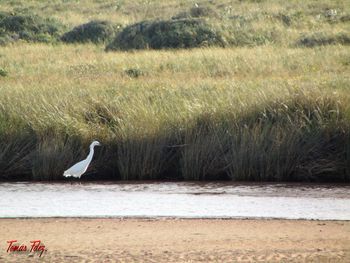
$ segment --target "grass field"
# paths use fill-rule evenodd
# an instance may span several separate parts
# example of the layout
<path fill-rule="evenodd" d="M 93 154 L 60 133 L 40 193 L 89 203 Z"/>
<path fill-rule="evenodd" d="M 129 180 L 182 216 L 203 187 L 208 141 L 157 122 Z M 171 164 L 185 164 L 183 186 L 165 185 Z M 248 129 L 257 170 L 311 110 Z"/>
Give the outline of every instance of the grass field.
<path fill-rule="evenodd" d="M 219 15 L 207 19 L 222 29 L 225 35 L 230 36 L 231 45 L 226 48 L 213 47 L 207 48 L 167 50 L 153 50 L 106 52 L 104 44 L 65 44 L 58 42 L 53 44 L 18 42 L 0 47 L 0 179 L 61 180 L 64 169 L 87 155 L 87 147 L 94 138 L 105 144 L 96 153 L 88 178 L 119 179 L 251 180 L 263 181 L 350 181 L 350 46 L 345 43 L 315 41 L 313 47 L 297 46 L 298 41 L 305 36 L 321 35 L 330 38 L 343 34 L 349 36 L 350 24 L 346 17 L 350 15 L 350 1 L 344 1 L 223 1 L 217 1 L 198 1 L 199 5 L 208 6 Z M 43 16 L 57 18 L 68 28 L 96 19 L 105 19 L 125 26 L 140 21 L 158 18 L 167 19 L 192 7 L 193 1 L 134 1 L 130 3 L 126 1 L 26 1 L 19 0 L 0 3 L 0 11 L 29 10 Z"/>

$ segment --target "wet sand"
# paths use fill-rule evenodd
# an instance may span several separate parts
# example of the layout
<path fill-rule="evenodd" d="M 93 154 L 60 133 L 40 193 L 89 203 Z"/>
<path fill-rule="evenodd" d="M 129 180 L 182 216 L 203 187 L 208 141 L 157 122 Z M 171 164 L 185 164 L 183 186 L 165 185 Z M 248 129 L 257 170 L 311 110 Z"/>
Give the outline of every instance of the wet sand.
<path fill-rule="evenodd" d="M 0 262 L 46 262 L 350 262 L 350 221 L 317 221 L 295 220 L 235 220 L 205 219 L 90 219 L 68 218 L 45 218 L 41 219 L 0 219 Z M 8 245 L 6 241 L 16 239 L 30 250 L 30 241 L 40 239 L 46 250 L 39 260 L 39 253 L 19 252 L 6 253 Z"/>

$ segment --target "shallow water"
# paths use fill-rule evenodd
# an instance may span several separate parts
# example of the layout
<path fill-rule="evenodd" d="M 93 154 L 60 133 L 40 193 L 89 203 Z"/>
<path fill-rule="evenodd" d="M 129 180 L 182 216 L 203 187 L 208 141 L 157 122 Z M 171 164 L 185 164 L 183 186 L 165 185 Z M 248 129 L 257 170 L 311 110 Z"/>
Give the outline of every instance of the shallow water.
<path fill-rule="evenodd" d="M 161 183 L 62 183 L 0 183 L 0 217 L 153 217 L 228 218 L 276 218 L 299 219 L 340 220 L 350 220 L 350 185 L 277 184 L 238 184 L 216 183 L 186 183 L 161 182 Z"/>

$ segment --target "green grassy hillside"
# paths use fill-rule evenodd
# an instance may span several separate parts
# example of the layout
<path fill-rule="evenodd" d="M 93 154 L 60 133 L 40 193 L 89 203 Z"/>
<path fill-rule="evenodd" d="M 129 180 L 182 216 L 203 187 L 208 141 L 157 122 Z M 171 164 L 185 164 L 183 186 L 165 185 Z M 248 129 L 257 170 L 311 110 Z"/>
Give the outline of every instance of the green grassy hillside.
<path fill-rule="evenodd" d="M 207 1 L 91 1 L 15 1 L 0 2 L 0 11 L 11 17 L 27 15 L 40 17 L 40 24 L 47 23 L 58 31 L 38 31 L 30 18 L 30 35 L 9 30 L 0 18 L 0 28 L 5 40 L 0 49 L 0 179 L 14 179 L 57 180 L 62 178 L 63 171 L 86 155 L 90 141 L 96 138 L 105 145 L 97 151 L 87 178 L 122 179 L 248 180 L 263 181 L 350 181 L 350 49 L 349 45 L 350 19 L 350 1 L 344 1 Z M 131 25 L 144 21 L 154 23 L 176 19 L 199 19 L 220 35 L 225 43 L 224 47 L 204 44 L 194 49 L 171 49 L 151 50 L 149 44 L 137 51 L 104 51 L 109 42 L 67 44 L 60 41 L 60 36 L 77 26 L 95 20 L 108 21 L 114 25 L 116 36 Z M 189 37 L 193 32 L 182 29 Z M 157 37 L 165 38 L 163 32 Z"/>

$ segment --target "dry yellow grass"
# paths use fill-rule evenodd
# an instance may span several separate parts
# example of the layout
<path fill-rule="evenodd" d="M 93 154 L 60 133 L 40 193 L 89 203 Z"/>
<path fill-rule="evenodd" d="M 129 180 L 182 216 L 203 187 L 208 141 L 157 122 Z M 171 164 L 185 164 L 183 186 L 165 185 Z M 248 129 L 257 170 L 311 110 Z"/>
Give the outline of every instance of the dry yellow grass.
<path fill-rule="evenodd" d="M 0 66 L 7 69 L 9 76 L 1 79 L 1 103 L 3 111 L 14 114 L 26 121 L 30 121 L 36 130 L 58 122 L 65 126 L 71 124 L 89 137 L 96 136 L 93 127 L 98 134 L 104 127 L 87 125 L 84 115 L 96 102 L 116 114 L 116 118 L 131 122 L 135 125 L 144 120 L 151 126 L 165 119 L 174 121 L 188 119 L 205 110 L 216 111 L 224 108 L 237 111 L 241 108 L 248 107 L 264 100 L 287 95 L 298 90 L 308 93 L 328 93 L 335 96 L 345 105 L 348 100 L 349 70 L 349 47 L 336 46 L 314 49 L 288 49 L 276 47 L 217 49 L 204 49 L 169 51 L 152 51 L 105 53 L 101 46 L 87 45 L 68 46 L 70 45 L 21 44 L 1 48 L 0 53 L 2 59 Z M 143 72 L 141 76 L 134 78 L 125 72 L 129 69 L 137 69 Z"/>

